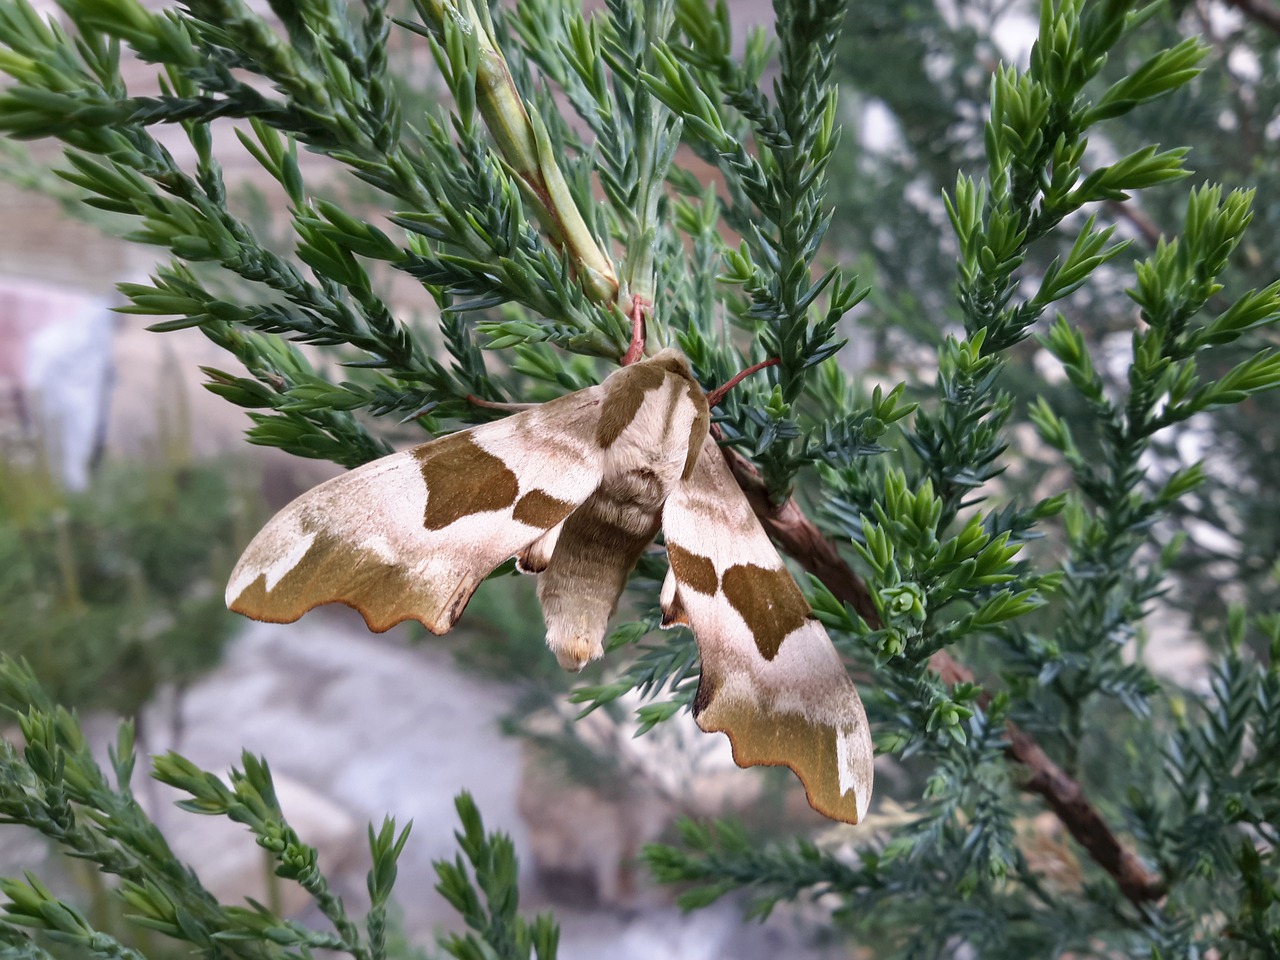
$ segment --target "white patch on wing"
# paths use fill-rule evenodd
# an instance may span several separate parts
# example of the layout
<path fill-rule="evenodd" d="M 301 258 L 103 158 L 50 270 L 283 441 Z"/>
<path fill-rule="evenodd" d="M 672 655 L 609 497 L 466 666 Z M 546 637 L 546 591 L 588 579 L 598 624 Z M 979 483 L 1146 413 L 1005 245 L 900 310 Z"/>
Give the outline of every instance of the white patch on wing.
<path fill-rule="evenodd" d="M 765 661 L 755 646 L 747 625 L 719 592 L 710 598 L 691 590 L 680 591 L 680 599 L 695 630 L 704 661 L 714 659 L 719 665 L 717 672 L 723 674 L 723 693 L 757 703 L 762 709 L 799 714 L 812 723 L 839 726 L 848 718 L 848 702 L 857 695 L 839 656 L 822 626 L 811 618 L 784 638 L 773 661 Z"/>
<path fill-rule="evenodd" d="M 366 550 L 375 555 L 378 559 L 390 564 L 395 562 L 397 556 L 395 550 L 386 536 L 378 534 L 366 538 L 359 543 L 360 548 Z"/>
<path fill-rule="evenodd" d="M 368 545 L 380 558 L 404 564 L 416 549 L 415 539 L 421 534 L 428 495 L 419 463 L 410 452 L 396 458 L 392 469 L 377 478 L 377 486 L 367 491 L 352 490 L 352 494 L 360 497 L 363 515 L 353 510 L 343 517 L 344 533 L 348 533 L 353 541 Z M 381 547 L 374 544 L 374 539 L 383 541 Z"/>
<path fill-rule="evenodd" d="M 675 576 L 674 570 L 669 568 L 660 590 L 660 606 L 665 611 L 670 609 L 672 605 L 676 600 L 678 595 L 678 582 Z"/>
<path fill-rule="evenodd" d="M 559 500 L 578 503 L 585 499 L 599 483 L 601 471 L 600 452 L 592 439 L 602 388 L 594 387 L 566 396 L 512 417 L 471 430 L 472 440 L 478 448 L 499 458 L 517 477 L 521 496 L 536 488 Z"/>
<path fill-rule="evenodd" d="M 837 730 L 837 762 L 840 792 L 842 796 L 852 790 L 855 794 L 858 822 L 862 821 L 868 808 L 871 792 L 864 776 L 859 776 L 861 765 L 859 759 L 863 752 L 861 741 L 865 739 L 865 732 L 853 727 L 839 726 Z"/>
<path fill-rule="evenodd" d="M 315 538 L 315 532 L 300 532 L 298 537 L 290 543 L 287 550 L 274 562 L 263 571 L 265 578 L 265 590 L 270 591 L 302 560 L 309 550 Z"/>
<path fill-rule="evenodd" d="M 853 772 L 851 768 L 851 744 L 848 727 L 837 727 L 837 763 L 839 779 L 839 788 L 841 795 L 845 794 L 855 787 Z"/>
<path fill-rule="evenodd" d="M 278 534 L 275 538 L 282 548 L 266 566 L 256 566 L 249 564 L 238 565 L 227 587 L 226 600 L 229 606 L 260 576 L 265 576 L 265 590 L 270 591 L 302 560 L 309 550 L 315 538 L 315 532 L 307 532 L 295 525 L 294 529 Z M 262 551 L 270 556 L 271 551 Z"/>

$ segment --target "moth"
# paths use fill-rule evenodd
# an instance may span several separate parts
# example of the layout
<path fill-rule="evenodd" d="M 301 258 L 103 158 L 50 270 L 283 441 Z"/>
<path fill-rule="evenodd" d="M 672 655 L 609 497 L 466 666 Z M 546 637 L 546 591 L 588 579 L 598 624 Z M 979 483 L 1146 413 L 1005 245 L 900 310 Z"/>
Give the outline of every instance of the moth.
<path fill-rule="evenodd" d="M 286 507 L 253 539 L 233 571 L 226 593 L 229 608 L 258 620 L 292 623 L 316 605 L 339 601 L 359 611 L 374 632 L 414 618 L 438 636 L 452 629 L 482 578 L 513 556 L 520 571 L 537 575 L 549 646 L 563 667 L 575 671 L 602 654 L 605 631 L 630 572 L 661 529 L 670 566 L 661 592 L 662 626 L 688 625 L 700 648 L 701 674 L 692 709 L 701 730 L 728 734 L 737 765 L 786 765 L 799 776 L 816 811 L 854 824 L 864 817 L 871 793 L 873 749 L 862 703 L 835 648 L 769 541 L 711 435 L 709 403 L 681 353 L 670 348 L 613 372 L 601 383 L 509 416 L 384 457 L 312 489 Z"/>

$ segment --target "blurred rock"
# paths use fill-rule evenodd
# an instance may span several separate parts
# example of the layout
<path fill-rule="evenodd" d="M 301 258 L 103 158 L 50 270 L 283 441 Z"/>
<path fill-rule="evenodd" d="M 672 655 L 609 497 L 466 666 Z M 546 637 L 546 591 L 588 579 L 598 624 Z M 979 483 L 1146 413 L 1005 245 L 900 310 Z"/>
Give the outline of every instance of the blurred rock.
<path fill-rule="evenodd" d="M 90 469 L 102 449 L 109 399 L 114 319 L 105 300 L 50 285 L 0 277 L 0 422 L 35 447 L 67 489 L 79 490 L 87 486 Z"/>
<path fill-rule="evenodd" d="M 454 795 L 463 788 L 472 791 L 489 828 L 512 834 L 521 863 L 522 911 L 529 915 L 551 904 L 562 927 L 560 960 L 649 960 L 768 960 L 818 957 L 784 908 L 765 926 L 742 922 L 740 905 L 731 899 L 687 916 L 669 904 L 671 890 L 647 886 L 646 870 L 635 858 L 644 843 L 657 839 L 677 812 L 729 813 L 759 796 L 759 777 L 731 766 L 725 738 L 706 736 L 682 721 L 633 740 L 632 729 L 601 712 L 584 730 L 593 745 L 613 747 L 620 765 L 591 786 L 573 782 L 560 762 L 500 732 L 499 721 L 512 704 L 512 688 L 462 672 L 441 646 L 405 644 L 405 630 L 372 636 L 349 610 L 328 607 L 289 625 L 249 623 L 222 665 L 173 702 L 156 704 L 144 717 L 148 753 L 174 749 L 215 773 L 240 765 L 241 748 L 267 757 L 280 792 L 282 806 L 302 838 L 320 849 L 320 865 L 353 911 L 365 909 L 364 875 L 369 867 L 364 824 L 389 814 L 414 828 L 400 865 L 395 899 L 403 910 L 407 934 L 425 943 L 441 928 L 458 929 L 459 917 L 434 890 L 433 859 L 456 857 Z M 173 809 L 176 794 L 164 788 L 159 795 L 159 823 L 178 849 L 228 901 L 262 895 L 265 862 L 245 828 Z M 113 742 L 115 721 L 99 717 L 89 734 L 94 743 Z M 291 884 L 283 884 L 287 909 L 302 909 L 307 902 Z M 648 767 L 662 768 L 665 779 L 647 777 Z M 695 748 L 691 753 L 676 745 L 686 737 Z"/>
<path fill-rule="evenodd" d="M 510 700 L 506 688 L 461 674 L 444 651 L 426 644 L 415 648 L 388 639 L 369 634 L 355 615 L 344 609 L 325 609 L 290 625 L 251 623 L 230 649 L 225 662 L 184 694 L 175 719 L 161 704 L 147 716 L 151 753 L 174 749 L 215 773 L 240 764 L 241 749 L 265 756 L 275 776 L 286 777 L 351 818 L 364 846 L 365 824 L 393 815 L 402 826 L 413 820 L 413 834 L 399 873 L 396 898 L 404 908 L 409 932 L 421 935 L 457 916 L 434 891 L 435 876 L 430 861 L 456 854 L 454 795 L 465 788 L 473 793 L 489 828 L 511 832 L 522 852 L 528 845 L 515 805 L 520 768 L 518 743 L 502 736 L 497 721 Z M 339 888 L 360 909 L 368 860 L 367 850 L 360 849 Z M 162 824 L 167 832 L 189 816 L 169 809 Z M 335 865 L 322 858 L 320 867 L 327 872 Z M 303 840 L 320 845 L 299 828 Z"/>
<path fill-rule="evenodd" d="M 539 889 L 553 904 L 577 907 L 633 908 L 640 903 L 647 873 L 639 858 L 643 845 L 658 839 L 677 814 L 676 806 L 645 780 L 621 775 L 587 784 L 575 781 L 565 768 L 564 761 L 543 747 L 527 746 L 518 806 L 529 832 L 529 853 Z"/>
<path fill-rule="evenodd" d="M 531 718 L 524 726 L 552 746 L 526 744 L 518 807 L 529 831 L 530 855 L 541 890 L 553 903 L 633 908 L 645 903 L 669 902 L 670 890 L 656 895 L 645 866 L 638 859 L 644 845 L 662 838 L 679 816 L 725 816 L 740 812 L 761 796 L 761 778 L 734 765 L 727 737 L 700 732 L 689 713 L 681 713 L 638 738 L 634 710 L 642 701 L 633 691 L 620 700 L 614 713 L 601 709 L 577 720 L 578 706 L 565 703 Z M 592 756 L 593 762 L 574 764 L 572 757 L 559 754 L 553 743 L 572 726 L 576 757 Z"/>

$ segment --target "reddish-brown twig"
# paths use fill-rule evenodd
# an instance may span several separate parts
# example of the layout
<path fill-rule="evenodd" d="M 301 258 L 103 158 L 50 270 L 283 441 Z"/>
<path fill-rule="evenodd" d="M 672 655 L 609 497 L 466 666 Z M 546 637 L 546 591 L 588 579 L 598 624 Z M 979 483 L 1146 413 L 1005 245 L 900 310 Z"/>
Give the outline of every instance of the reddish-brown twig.
<path fill-rule="evenodd" d="M 706 398 L 709 406 L 713 408 L 718 406 L 728 392 L 747 377 L 762 369 L 780 364 L 779 359 L 775 357 L 760 362 L 740 372 L 725 383 L 706 393 Z"/>
<path fill-rule="evenodd" d="M 633 296 L 628 316 L 632 325 L 631 339 L 628 349 L 621 360 L 621 366 L 627 366 L 636 362 L 643 356 L 646 337 L 646 317 L 652 306 L 652 302 L 640 296 Z"/>

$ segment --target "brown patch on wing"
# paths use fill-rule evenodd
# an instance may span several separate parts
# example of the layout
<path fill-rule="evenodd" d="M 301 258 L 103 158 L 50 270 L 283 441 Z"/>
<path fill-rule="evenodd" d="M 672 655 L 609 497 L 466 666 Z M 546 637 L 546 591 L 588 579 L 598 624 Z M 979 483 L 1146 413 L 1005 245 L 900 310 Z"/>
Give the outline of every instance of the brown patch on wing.
<path fill-rule="evenodd" d="M 859 822 L 857 788 L 840 793 L 839 736 L 835 726 L 810 722 L 798 713 L 761 710 L 749 703 L 717 699 L 718 685 L 710 682 L 704 672 L 694 703 L 694 717 L 705 732 L 725 732 L 730 738 L 735 763 L 742 767 L 760 765 L 789 767 L 802 780 L 810 806 L 825 816 L 850 823 Z"/>
<path fill-rule="evenodd" d="M 575 504 L 554 497 L 541 490 L 534 489 L 520 498 L 513 511 L 513 519 L 531 526 L 548 529 L 559 523 L 573 511 Z"/>
<path fill-rule="evenodd" d="M 602 404 L 595 434 L 597 444 L 602 448 L 607 448 L 615 442 L 634 419 L 643 402 L 645 393 L 659 388 L 665 382 L 666 374 L 659 366 L 649 363 L 638 363 L 612 375 L 608 384 L 609 389 Z"/>
<path fill-rule="evenodd" d="M 691 424 L 688 451 L 685 465 L 682 474 L 682 480 L 686 480 L 691 476 L 702 450 L 710 427 L 710 412 L 705 395 L 698 384 L 691 379 L 687 388 L 688 399 L 694 404 L 697 412 Z M 719 455 L 718 449 L 714 452 Z"/>
<path fill-rule="evenodd" d="M 701 729 L 707 730 L 702 724 L 699 718 L 713 701 L 720 686 L 719 682 L 704 668 L 699 680 L 692 707 L 692 712 Z"/>
<path fill-rule="evenodd" d="M 669 563 L 676 576 L 678 583 L 706 596 L 712 596 L 719 585 L 719 581 L 714 564 L 710 559 L 685 550 L 674 543 L 668 542 L 667 547 Z"/>
<path fill-rule="evenodd" d="M 438 636 L 449 631 L 462 612 L 480 580 L 467 577 L 447 583 L 438 576 L 418 578 L 408 576 L 404 568 L 377 555 L 374 551 L 358 546 L 320 530 L 303 558 L 268 592 L 265 574 L 254 578 L 229 605 L 232 610 L 258 620 L 281 623 L 297 621 L 306 611 L 326 603 L 340 602 L 360 612 L 371 631 L 382 632 L 407 619 L 416 619 Z"/>
<path fill-rule="evenodd" d="M 751 631 L 758 650 L 767 662 L 776 656 L 783 641 L 790 633 L 803 625 L 810 611 L 807 603 L 787 571 L 781 568 L 768 569 L 752 564 L 740 564 L 730 567 L 724 574 L 721 586 L 728 601 L 741 616 Z"/>
<path fill-rule="evenodd" d="M 426 530 L 440 530 L 462 518 L 474 514 L 502 509 L 512 505 L 519 492 L 518 479 L 502 460 L 479 447 L 469 433 L 459 433 L 414 449 L 412 453 L 419 461 L 422 476 L 427 488 L 427 499 L 423 523 Z"/>

